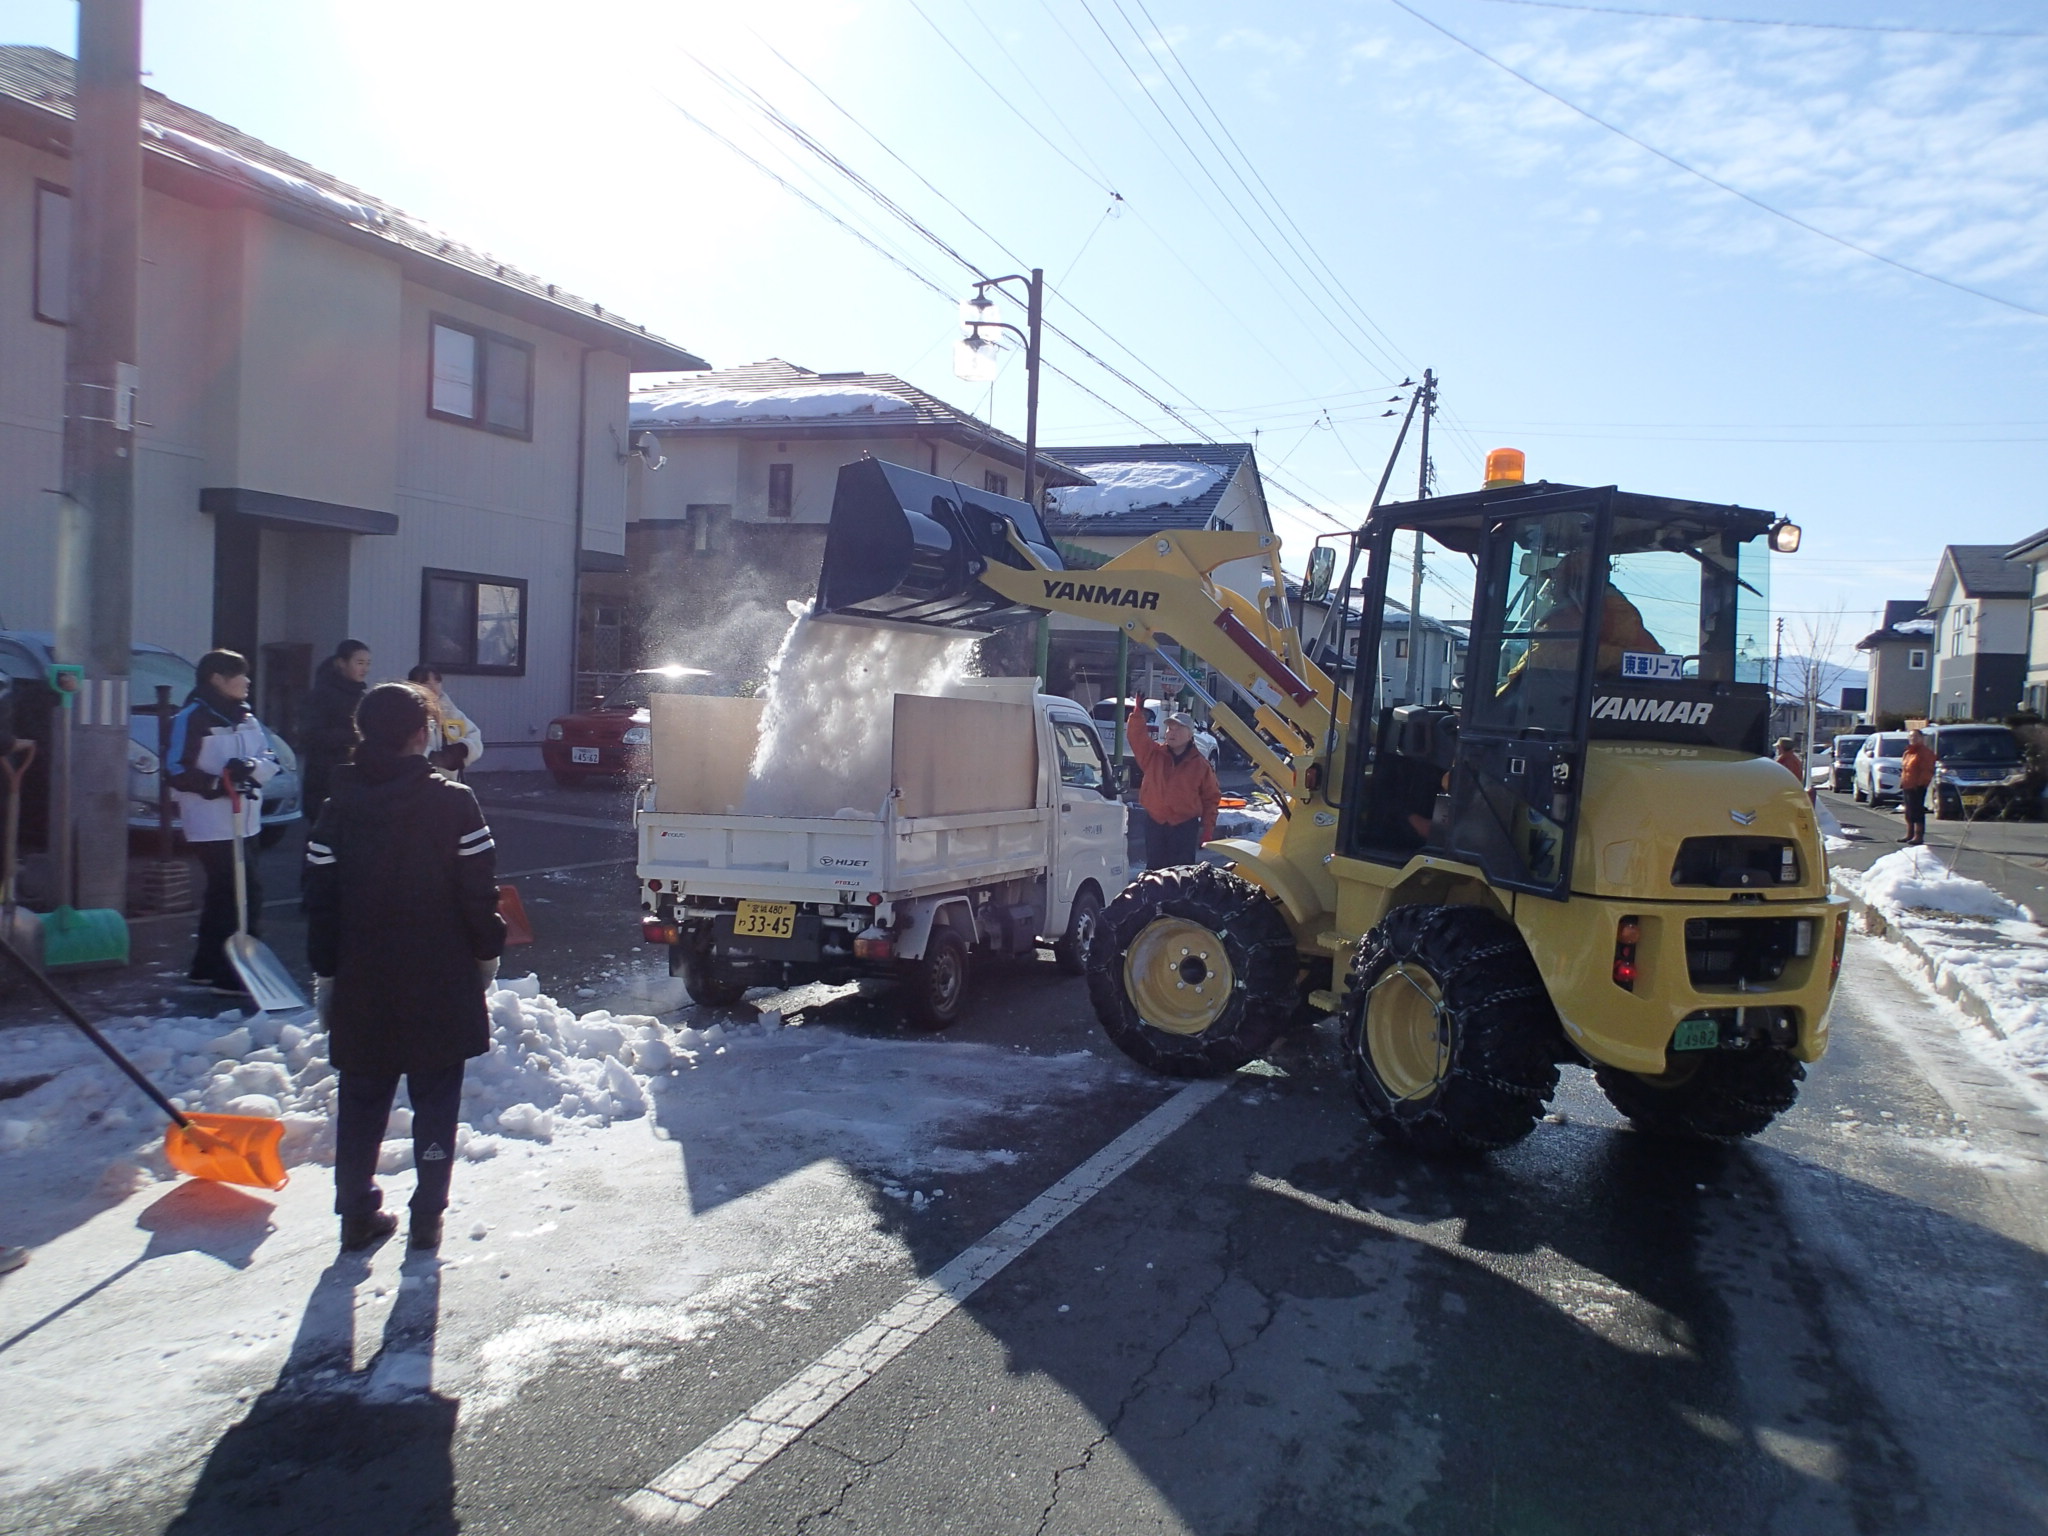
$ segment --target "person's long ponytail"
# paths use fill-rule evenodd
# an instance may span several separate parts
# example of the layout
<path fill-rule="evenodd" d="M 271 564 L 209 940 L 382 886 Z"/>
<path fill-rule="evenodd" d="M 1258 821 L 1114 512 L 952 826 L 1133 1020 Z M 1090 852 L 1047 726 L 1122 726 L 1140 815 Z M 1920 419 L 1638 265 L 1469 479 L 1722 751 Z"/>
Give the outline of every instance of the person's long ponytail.
<path fill-rule="evenodd" d="M 383 683 L 367 690 L 356 707 L 355 722 L 359 736 L 352 759 L 374 776 L 395 764 L 427 728 L 430 716 L 430 705 L 424 690 L 411 683 Z"/>

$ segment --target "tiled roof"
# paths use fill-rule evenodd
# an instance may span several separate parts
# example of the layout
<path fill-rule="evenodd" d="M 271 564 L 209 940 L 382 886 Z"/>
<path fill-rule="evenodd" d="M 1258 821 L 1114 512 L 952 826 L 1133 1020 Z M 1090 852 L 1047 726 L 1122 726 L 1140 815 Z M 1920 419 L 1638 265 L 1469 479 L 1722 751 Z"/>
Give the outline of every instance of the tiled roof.
<path fill-rule="evenodd" d="M 463 244 L 388 203 L 233 127 L 146 87 L 142 91 L 146 167 L 172 167 L 280 211 L 393 245 L 452 274 L 464 274 L 517 296 L 522 310 L 539 325 L 553 321 L 625 355 L 635 368 L 703 368 L 703 359 L 590 302 Z M 0 45 L 0 114 L 0 131 L 40 147 L 68 154 L 73 96 L 73 60 L 60 52 L 38 46 Z"/>
<path fill-rule="evenodd" d="M 636 377 L 633 399 L 638 405 L 668 389 L 745 394 L 838 387 L 850 391 L 879 391 L 904 401 L 900 412 L 869 409 L 849 414 L 685 421 L 635 417 L 634 426 L 669 434 L 728 434 L 788 438 L 872 438 L 881 430 L 929 434 L 1022 469 L 1024 442 L 896 376 L 858 372 L 821 373 L 776 357 L 739 367 L 689 373 L 673 379 Z M 1057 455 L 1041 447 L 1036 465 L 1041 485 L 1083 485 L 1090 482 Z"/>
<path fill-rule="evenodd" d="M 1972 598 L 2028 596 L 2031 590 L 2031 570 L 2023 564 L 2007 561 L 2006 554 L 2011 545 L 1949 545 L 1943 555 L 1953 564 L 1963 594 Z"/>
<path fill-rule="evenodd" d="M 1137 508 L 1111 515 L 1082 516 L 1053 513 L 1046 517 L 1047 530 L 1057 536 L 1096 535 L 1104 537 L 1126 537 L 1178 529 L 1201 529 L 1207 527 L 1238 469 L 1253 458 L 1253 446 L 1248 444 L 1148 444 L 1119 446 L 1054 447 L 1046 451 L 1085 474 L 1089 465 L 1143 462 L 1205 464 L 1223 471 L 1216 482 L 1200 495 L 1185 502 Z"/>

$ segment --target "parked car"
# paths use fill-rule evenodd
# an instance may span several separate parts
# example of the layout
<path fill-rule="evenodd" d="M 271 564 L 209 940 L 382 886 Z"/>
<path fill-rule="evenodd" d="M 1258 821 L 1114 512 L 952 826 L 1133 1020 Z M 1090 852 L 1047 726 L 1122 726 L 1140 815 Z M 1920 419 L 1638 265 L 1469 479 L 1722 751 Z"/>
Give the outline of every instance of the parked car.
<path fill-rule="evenodd" d="M 2002 724 L 1958 723 L 1931 726 L 1925 734 L 1936 755 L 1936 770 L 1931 799 L 1933 812 L 1939 820 L 1992 815 L 2033 814 L 2032 800 L 2012 793 L 2023 784 L 2027 771 L 2020 740 L 2010 728 Z"/>
<path fill-rule="evenodd" d="M 1898 801 L 1900 764 L 1908 738 L 1905 732 L 1878 732 L 1865 738 L 1854 761 L 1852 783 L 1853 798 L 1858 802 L 1878 805 Z"/>
<path fill-rule="evenodd" d="M 569 788 L 596 779 L 616 780 L 644 778 L 650 774 L 652 733 L 649 701 L 656 693 L 716 695 L 733 691 L 716 673 L 679 664 L 628 672 L 611 691 L 599 697 L 589 709 L 557 717 L 548 724 L 542 746 L 543 764 L 558 784 Z"/>
<path fill-rule="evenodd" d="M 1837 793 L 1848 793 L 1853 787 L 1855 758 L 1868 733 L 1836 735 L 1823 751 L 1827 754 L 1828 776 L 1824 786 Z"/>
<path fill-rule="evenodd" d="M 1110 699 L 1099 700 L 1089 712 L 1106 760 L 1114 765 L 1118 722 L 1128 720 L 1134 699 Z M 1217 760 L 1218 738 L 1208 730 L 1198 727 L 1194 734 L 1195 747 L 1214 767 Z M 1156 737 L 1161 733 L 1165 716 L 1172 712 L 1159 701 L 1149 700 L 1145 706 L 1147 717 Z M 1130 769 L 1133 787 L 1140 776 L 1132 764 Z M 1126 761 L 1130 757 L 1126 745 Z"/>
<path fill-rule="evenodd" d="M 159 828 L 159 724 L 153 715 L 131 715 L 128 752 L 129 780 L 128 827 L 140 831 Z M 157 685 L 169 685 L 173 704 L 182 705 L 196 685 L 196 665 L 168 648 L 139 642 L 131 649 L 130 696 L 132 705 L 154 704 Z M 264 786 L 262 816 L 266 839 L 274 841 L 289 823 L 302 819 L 301 786 L 298 762 L 292 748 L 266 722 L 266 735 L 283 769 Z M 44 688 L 53 653 L 53 638 L 48 632 L 0 631 L 0 674 L 12 679 L 18 689 L 24 680 Z M 39 740 L 39 751 L 47 755 L 51 743 Z M 172 828 L 178 827 L 175 802 L 172 811 Z"/>

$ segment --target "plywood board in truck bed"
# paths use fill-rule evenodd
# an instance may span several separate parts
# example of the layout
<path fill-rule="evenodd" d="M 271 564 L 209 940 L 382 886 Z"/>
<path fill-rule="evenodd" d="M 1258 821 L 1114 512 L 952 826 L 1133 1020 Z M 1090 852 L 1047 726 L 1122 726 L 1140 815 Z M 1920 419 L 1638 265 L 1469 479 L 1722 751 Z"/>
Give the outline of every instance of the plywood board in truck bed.
<path fill-rule="evenodd" d="M 756 746 L 764 700 L 752 698 L 655 694 L 650 701 L 656 812 L 686 814 L 734 814 L 740 811 Z"/>
<path fill-rule="evenodd" d="M 892 751 L 893 784 L 900 794 L 896 807 L 898 817 L 950 816 L 1029 809 L 1037 804 L 1036 712 L 1033 705 L 897 694 L 894 700 Z"/>

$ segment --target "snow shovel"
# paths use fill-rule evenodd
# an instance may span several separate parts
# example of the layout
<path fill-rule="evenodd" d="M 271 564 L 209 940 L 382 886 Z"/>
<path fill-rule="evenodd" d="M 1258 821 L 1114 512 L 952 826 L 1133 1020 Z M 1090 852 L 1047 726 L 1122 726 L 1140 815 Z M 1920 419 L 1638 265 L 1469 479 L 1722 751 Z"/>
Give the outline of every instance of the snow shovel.
<path fill-rule="evenodd" d="M 241 796 L 225 772 L 221 781 L 227 791 L 232 813 L 237 929 L 225 942 L 225 952 L 239 979 L 260 1010 L 268 1012 L 305 1009 L 309 1006 L 292 977 L 270 948 L 248 932 L 248 914 Z"/>
<path fill-rule="evenodd" d="M 0 939 L 0 952 L 72 1023 L 120 1068 L 173 1122 L 166 1133 L 164 1148 L 168 1161 L 181 1172 L 206 1180 L 277 1190 L 289 1180 L 278 1151 L 285 1125 L 273 1117 L 183 1112 L 94 1026 L 59 989 L 9 943 Z"/>
<path fill-rule="evenodd" d="M 44 956 L 40 916 L 18 905 L 15 892 L 21 792 L 26 775 L 35 755 L 34 742 L 19 741 L 11 753 L 0 759 L 0 773 L 7 778 L 7 799 L 4 832 L 4 845 L 0 845 L 0 937 L 30 964 L 40 968 Z"/>
<path fill-rule="evenodd" d="M 52 665 L 48 670 L 49 685 L 59 694 L 61 705 L 57 715 L 57 753 L 54 764 L 49 844 L 56 855 L 59 905 L 42 920 L 42 963 L 48 968 L 122 966 L 130 962 L 130 935 L 123 913 L 113 908 L 77 909 L 77 870 L 73 844 L 76 823 L 72 814 L 75 767 L 72 726 L 83 669 L 75 665 Z"/>
<path fill-rule="evenodd" d="M 497 886 L 498 912 L 506 926 L 506 942 L 508 946 L 535 943 L 535 935 L 516 888 L 508 884 Z"/>

